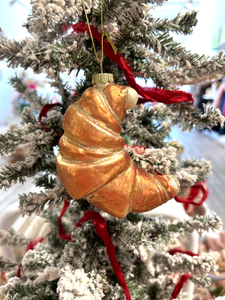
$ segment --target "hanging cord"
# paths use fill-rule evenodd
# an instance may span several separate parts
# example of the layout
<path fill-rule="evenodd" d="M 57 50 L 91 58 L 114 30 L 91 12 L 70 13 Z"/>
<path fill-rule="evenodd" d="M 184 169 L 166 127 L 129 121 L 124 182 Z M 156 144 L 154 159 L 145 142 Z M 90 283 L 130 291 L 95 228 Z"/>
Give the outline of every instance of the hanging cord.
<path fill-rule="evenodd" d="M 101 0 L 101 28 L 102 32 L 101 41 L 101 59 L 98 58 L 97 53 L 95 46 L 94 41 L 91 30 L 89 21 L 87 15 L 85 7 L 84 0 L 82 0 L 83 7 L 86 19 L 92 42 L 95 55 L 97 60 L 100 65 L 101 71 L 102 74 L 103 72 L 103 68 L 102 64 L 104 56 L 103 43 L 104 36 L 106 37 L 110 44 L 113 50 L 115 55 L 117 54 L 117 49 L 114 44 L 110 37 L 109 36 L 104 30 L 103 25 L 103 0 Z"/>

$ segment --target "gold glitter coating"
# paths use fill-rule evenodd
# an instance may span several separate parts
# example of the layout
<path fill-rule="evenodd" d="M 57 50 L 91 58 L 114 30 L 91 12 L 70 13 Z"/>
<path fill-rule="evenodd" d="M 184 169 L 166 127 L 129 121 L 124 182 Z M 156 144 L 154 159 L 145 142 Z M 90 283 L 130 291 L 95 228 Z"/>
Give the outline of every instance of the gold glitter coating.
<path fill-rule="evenodd" d="M 112 85 L 108 85 L 104 90 L 104 93 L 107 99 L 110 106 L 117 116 L 121 123 L 125 116 L 126 112 L 125 108 L 126 92 L 127 87 L 123 86 L 121 86 L 114 84 L 110 84 Z M 121 105 L 121 99 L 123 99 L 123 105 Z"/>
<path fill-rule="evenodd" d="M 104 86 L 97 86 L 87 89 L 83 94 L 80 100 L 70 106 L 65 115 L 63 121 L 64 134 L 59 141 L 60 154 L 56 157 L 56 165 L 58 174 L 70 196 L 75 199 L 84 198 L 88 200 L 91 204 L 108 213 L 119 218 L 124 218 L 128 212 L 141 212 L 148 211 L 166 202 L 179 192 L 179 183 L 175 177 L 171 175 L 152 175 L 141 169 L 136 167 L 128 154 L 124 149 L 124 140 L 119 134 L 121 130 L 120 124 L 125 116 L 125 106 L 127 87 L 120 86 L 113 84 L 107 84 Z"/>
<path fill-rule="evenodd" d="M 99 74 L 94 74 L 92 77 L 92 82 L 93 86 L 94 84 L 105 83 L 103 84 L 109 83 L 113 83 L 114 81 L 113 74 L 107 73 L 101 73 Z"/>

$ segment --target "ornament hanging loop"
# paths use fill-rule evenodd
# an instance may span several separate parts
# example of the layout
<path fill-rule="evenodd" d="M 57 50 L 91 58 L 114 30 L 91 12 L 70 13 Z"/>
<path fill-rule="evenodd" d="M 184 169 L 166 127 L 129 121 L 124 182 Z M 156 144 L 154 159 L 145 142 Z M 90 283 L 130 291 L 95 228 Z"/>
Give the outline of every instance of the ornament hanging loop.
<path fill-rule="evenodd" d="M 102 32 L 101 43 L 101 59 L 98 58 L 97 53 L 95 46 L 94 41 L 92 34 L 90 24 L 87 15 L 85 7 L 84 0 L 82 0 L 82 3 L 86 19 L 92 42 L 95 55 L 97 60 L 100 65 L 101 73 L 103 73 L 103 68 L 102 64 L 104 56 L 103 44 L 104 40 L 104 36 L 106 37 L 111 46 L 113 50 L 115 55 L 117 54 L 117 49 L 113 42 L 109 36 L 108 33 L 105 32 L 103 26 L 103 0 L 101 0 L 101 28 Z"/>
<path fill-rule="evenodd" d="M 100 65 L 101 73 L 103 73 L 103 69 L 102 62 L 101 60 Z"/>

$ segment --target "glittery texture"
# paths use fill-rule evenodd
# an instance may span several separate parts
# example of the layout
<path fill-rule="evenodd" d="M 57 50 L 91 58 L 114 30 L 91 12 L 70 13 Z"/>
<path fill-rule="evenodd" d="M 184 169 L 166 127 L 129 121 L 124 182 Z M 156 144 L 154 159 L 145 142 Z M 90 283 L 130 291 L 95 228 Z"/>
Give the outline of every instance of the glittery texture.
<path fill-rule="evenodd" d="M 107 73 L 102 73 L 98 74 L 94 74 L 92 77 L 92 83 L 93 85 L 97 83 L 113 83 L 114 81 L 113 74 Z"/>
<path fill-rule="evenodd" d="M 120 124 L 125 116 L 125 108 L 127 92 L 127 87 L 110 84 L 105 84 L 87 89 L 83 94 L 79 101 L 71 105 L 64 116 L 63 127 L 65 132 L 59 143 L 60 153 L 56 159 L 56 165 L 58 173 L 69 195 L 74 199 L 85 198 L 93 205 L 102 210 L 112 215 L 120 218 L 124 218 L 128 212 L 141 212 L 148 211 L 166 202 L 177 194 L 179 190 L 179 183 L 176 178 L 171 175 L 152 175 L 141 169 L 136 167 L 130 157 L 124 149 L 124 140 L 119 134 L 121 130 Z"/>

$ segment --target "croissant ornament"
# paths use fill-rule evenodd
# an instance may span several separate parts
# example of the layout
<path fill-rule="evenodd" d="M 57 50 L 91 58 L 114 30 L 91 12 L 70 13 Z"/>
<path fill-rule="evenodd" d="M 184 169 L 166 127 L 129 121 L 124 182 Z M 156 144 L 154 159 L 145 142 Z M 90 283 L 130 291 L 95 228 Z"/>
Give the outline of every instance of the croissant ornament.
<path fill-rule="evenodd" d="M 135 90 L 129 87 L 121 86 L 113 84 L 113 74 L 104 74 L 93 75 L 93 87 L 88 88 L 83 94 L 79 100 L 71 105 L 66 112 L 63 121 L 64 134 L 59 141 L 59 146 L 60 152 L 56 158 L 56 165 L 58 174 L 70 196 L 75 199 L 85 198 L 89 203 L 111 215 L 122 219 L 130 212 L 139 213 L 151 210 L 172 198 L 179 192 L 179 182 L 173 175 L 153 175 L 136 166 L 124 148 L 124 139 L 120 136 L 121 128 L 120 124 L 125 116 L 126 110 L 135 106 L 138 100 L 138 96 Z"/>

